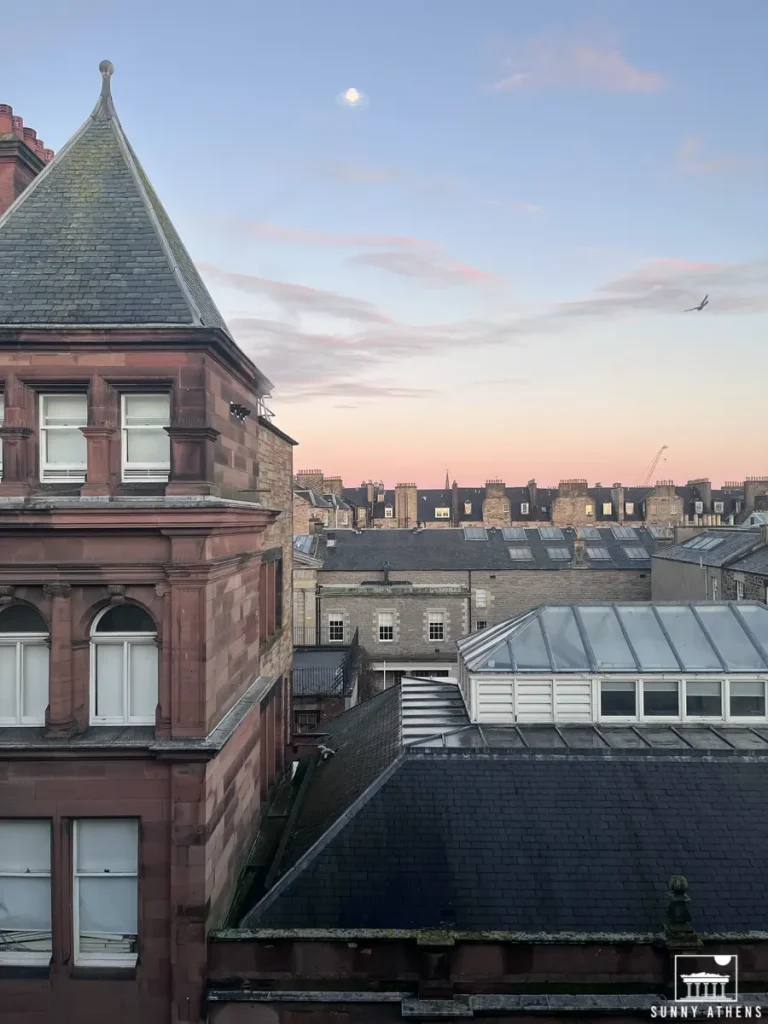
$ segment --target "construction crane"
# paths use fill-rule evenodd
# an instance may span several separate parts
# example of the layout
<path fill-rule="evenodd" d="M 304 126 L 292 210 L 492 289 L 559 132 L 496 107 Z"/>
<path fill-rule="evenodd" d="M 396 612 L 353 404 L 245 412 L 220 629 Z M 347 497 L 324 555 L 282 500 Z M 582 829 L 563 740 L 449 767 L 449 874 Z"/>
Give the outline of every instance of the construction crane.
<path fill-rule="evenodd" d="M 643 480 L 642 485 L 644 487 L 648 486 L 662 456 L 664 452 L 668 449 L 668 445 L 663 445 L 656 454 Z"/>

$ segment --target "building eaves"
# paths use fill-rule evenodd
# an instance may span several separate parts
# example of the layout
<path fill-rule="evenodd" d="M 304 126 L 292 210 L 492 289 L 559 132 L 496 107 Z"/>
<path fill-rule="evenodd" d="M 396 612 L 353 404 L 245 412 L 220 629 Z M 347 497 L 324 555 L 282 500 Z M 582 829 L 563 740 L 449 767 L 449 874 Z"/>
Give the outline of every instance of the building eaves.
<path fill-rule="evenodd" d="M 743 557 L 763 544 L 761 530 L 736 530 L 726 527 L 696 534 L 696 539 L 705 536 L 713 538 L 722 538 L 721 543 L 710 549 L 687 546 L 693 537 L 674 545 L 661 548 L 654 552 L 654 557 L 668 561 L 674 561 L 696 565 L 704 565 L 714 567 L 723 567 Z"/>

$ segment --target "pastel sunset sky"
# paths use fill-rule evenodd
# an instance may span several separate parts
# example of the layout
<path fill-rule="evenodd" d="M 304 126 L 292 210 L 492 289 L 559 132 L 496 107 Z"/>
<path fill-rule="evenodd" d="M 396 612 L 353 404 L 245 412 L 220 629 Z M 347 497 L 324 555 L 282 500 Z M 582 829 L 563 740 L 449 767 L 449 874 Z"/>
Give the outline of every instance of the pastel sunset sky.
<path fill-rule="evenodd" d="M 768 472 L 765 438 L 768 305 L 768 129 L 766 125 L 768 10 L 766 0 L 261 0 L 42 0 L 4 10 L 0 95 L 51 147 L 58 150 L 88 115 L 99 93 L 98 61 L 114 61 L 113 92 L 123 127 L 243 348 L 273 381 L 276 422 L 299 441 L 295 467 L 318 467 L 356 486 L 364 477 L 441 487 L 446 471 L 468 487 L 499 476 L 512 486 L 534 477 L 544 486 L 569 476 L 636 485 L 663 443 L 670 447 L 656 477 L 738 480 Z M 368 102 L 346 107 L 338 99 L 350 87 Z M 682 312 L 709 292 L 710 304 L 703 312 Z"/>

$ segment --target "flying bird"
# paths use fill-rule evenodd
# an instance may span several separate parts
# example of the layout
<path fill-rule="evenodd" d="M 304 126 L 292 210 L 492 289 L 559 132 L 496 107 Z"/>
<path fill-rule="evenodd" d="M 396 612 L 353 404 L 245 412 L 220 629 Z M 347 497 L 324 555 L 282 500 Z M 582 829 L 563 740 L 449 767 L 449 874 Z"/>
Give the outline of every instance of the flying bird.
<path fill-rule="evenodd" d="M 696 306 L 684 311 L 701 311 L 707 306 L 709 302 L 708 297 L 708 293 L 703 299 L 700 304 Z"/>

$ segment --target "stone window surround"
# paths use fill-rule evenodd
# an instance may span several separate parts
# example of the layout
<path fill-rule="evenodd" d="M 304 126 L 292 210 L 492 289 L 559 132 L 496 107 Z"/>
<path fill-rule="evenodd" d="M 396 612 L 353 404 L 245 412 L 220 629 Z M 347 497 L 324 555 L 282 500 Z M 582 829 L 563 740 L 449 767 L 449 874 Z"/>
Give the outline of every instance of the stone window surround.
<path fill-rule="evenodd" d="M 428 607 L 424 610 L 423 617 L 423 639 L 426 643 L 431 645 L 448 643 L 450 639 L 450 612 L 445 608 Z M 430 638 L 430 620 L 431 616 L 441 616 L 443 627 L 443 634 L 442 638 Z"/>
<path fill-rule="evenodd" d="M 124 395 L 167 394 L 171 396 L 170 424 L 166 429 L 171 437 L 171 470 L 167 477 L 168 485 L 180 482 L 183 487 L 213 478 L 213 451 L 210 443 L 220 435 L 197 415 L 185 415 L 185 409 L 177 407 L 175 379 L 131 367 L 123 376 L 117 367 L 55 378 L 43 370 L 38 374 L 26 367 L 21 372 L 0 377 L 0 390 L 4 407 L 0 422 L 0 495 L 25 494 L 41 485 L 40 399 L 44 395 L 88 395 L 88 425 L 81 428 L 87 440 L 87 469 L 84 481 L 71 479 L 72 486 L 86 495 L 110 495 L 122 482 L 122 400 Z M 129 481 L 135 487 L 141 485 L 141 480 Z"/>
<path fill-rule="evenodd" d="M 396 608 L 381 608 L 374 611 L 374 642 L 377 643 L 387 645 L 399 642 L 399 616 Z M 391 639 L 382 639 L 381 634 L 382 625 L 381 620 L 382 616 L 392 617 L 392 630 L 393 634 Z"/>

